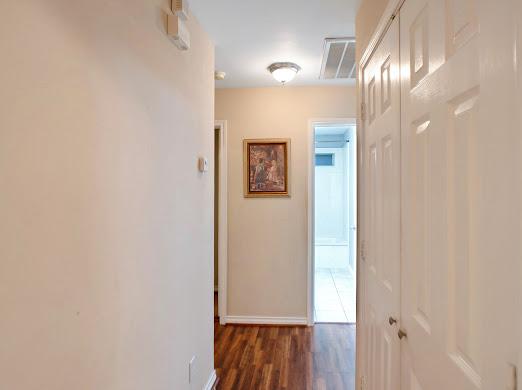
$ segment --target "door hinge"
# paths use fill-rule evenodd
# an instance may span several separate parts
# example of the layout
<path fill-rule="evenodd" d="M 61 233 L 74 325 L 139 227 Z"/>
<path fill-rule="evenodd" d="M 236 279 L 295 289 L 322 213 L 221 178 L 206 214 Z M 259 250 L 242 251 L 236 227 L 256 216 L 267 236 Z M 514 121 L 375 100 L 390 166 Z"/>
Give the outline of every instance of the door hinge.
<path fill-rule="evenodd" d="M 361 376 L 360 379 L 360 390 L 366 390 L 366 381 L 365 376 Z"/>
<path fill-rule="evenodd" d="M 366 105 L 363 101 L 361 104 L 360 111 L 361 109 L 361 121 L 364 122 L 366 121 Z"/>
<path fill-rule="evenodd" d="M 361 240 L 360 245 L 360 254 L 361 260 L 365 261 L 366 257 L 365 250 L 365 240 Z"/>

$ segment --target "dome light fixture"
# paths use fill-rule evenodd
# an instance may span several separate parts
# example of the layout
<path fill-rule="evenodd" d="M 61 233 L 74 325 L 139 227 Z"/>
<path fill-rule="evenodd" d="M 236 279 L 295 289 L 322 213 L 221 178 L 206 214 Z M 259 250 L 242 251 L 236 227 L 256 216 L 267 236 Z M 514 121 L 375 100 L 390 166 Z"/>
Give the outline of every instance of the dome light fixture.
<path fill-rule="evenodd" d="M 276 80 L 284 85 L 286 83 L 294 79 L 296 75 L 301 69 L 297 64 L 289 62 L 278 62 L 272 64 L 268 67 L 268 71 L 271 73 L 275 80 Z"/>

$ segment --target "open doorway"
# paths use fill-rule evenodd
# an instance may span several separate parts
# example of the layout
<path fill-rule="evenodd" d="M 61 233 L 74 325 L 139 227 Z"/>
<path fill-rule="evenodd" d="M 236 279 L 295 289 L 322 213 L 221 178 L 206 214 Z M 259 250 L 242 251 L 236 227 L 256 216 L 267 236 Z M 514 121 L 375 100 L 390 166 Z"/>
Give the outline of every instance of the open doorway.
<path fill-rule="evenodd" d="M 214 137 L 214 211 L 214 321 L 219 323 L 219 248 L 219 187 L 220 169 L 219 165 L 220 145 L 220 132 L 221 130 L 219 126 L 215 126 Z"/>
<path fill-rule="evenodd" d="M 227 301 L 226 297 L 227 289 L 227 264 L 228 260 L 227 243 L 228 239 L 227 222 L 227 134 L 227 125 L 226 121 L 216 121 L 214 128 L 214 215 L 214 277 L 213 281 L 214 307 L 214 317 L 215 323 L 223 325 L 226 323 L 227 309 Z"/>
<path fill-rule="evenodd" d="M 314 256 L 313 267 L 314 289 L 313 303 L 314 309 L 313 314 L 315 323 L 337 323 L 354 324 L 356 320 L 356 174 L 356 126 L 352 121 L 340 122 L 330 122 L 315 123 L 313 127 L 313 225 L 313 248 Z"/>

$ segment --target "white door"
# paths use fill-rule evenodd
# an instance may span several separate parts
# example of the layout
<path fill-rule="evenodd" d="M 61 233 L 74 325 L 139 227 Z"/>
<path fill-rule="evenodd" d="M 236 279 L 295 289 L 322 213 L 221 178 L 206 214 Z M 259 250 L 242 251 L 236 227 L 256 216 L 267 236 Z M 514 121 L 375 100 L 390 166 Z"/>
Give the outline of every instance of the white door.
<path fill-rule="evenodd" d="M 366 345 L 366 377 L 368 390 L 399 390 L 400 361 L 399 340 L 397 336 L 397 326 L 394 322 L 400 314 L 400 100 L 399 67 L 399 25 L 396 19 L 389 29 L 384 39 L 365 66 L 364 73 L 365 102 L 366 108 L 364 149 L 365 189 L 365 260 L 362 265 L 365 273 L 363 322 Z"/>
<path fill-rule="evenodd" d="M 401 344 L 401 390 L 507 390 L 512 377 L 511 365 L 516 362 L 518 316 L 516 312 L 520 254 L 520 200 L 520 133 L 516 126 L 514 19 L 512 0 L 407 0 L 401 9 L 402 153 L 402 281 L 401 327 L 407 334 Z"/>

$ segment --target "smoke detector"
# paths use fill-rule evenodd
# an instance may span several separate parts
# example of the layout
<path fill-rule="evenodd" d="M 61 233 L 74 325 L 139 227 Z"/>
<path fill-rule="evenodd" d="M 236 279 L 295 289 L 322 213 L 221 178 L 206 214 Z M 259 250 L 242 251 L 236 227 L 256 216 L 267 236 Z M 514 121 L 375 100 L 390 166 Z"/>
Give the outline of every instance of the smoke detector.
<path fill-rule="evenodd" d="M 323 58 L 319 79 L 355 79 L 356 75 L 355 50 L 355 38 L 325 38 Z"/>

